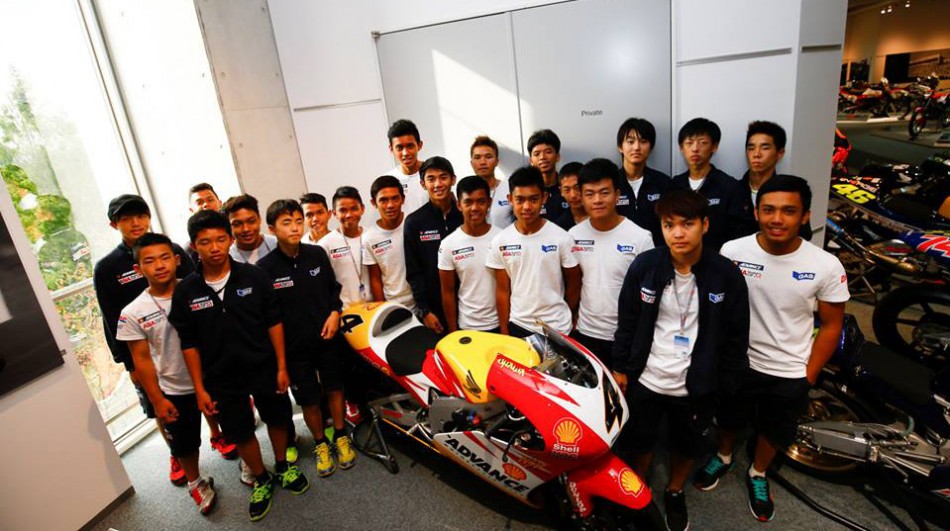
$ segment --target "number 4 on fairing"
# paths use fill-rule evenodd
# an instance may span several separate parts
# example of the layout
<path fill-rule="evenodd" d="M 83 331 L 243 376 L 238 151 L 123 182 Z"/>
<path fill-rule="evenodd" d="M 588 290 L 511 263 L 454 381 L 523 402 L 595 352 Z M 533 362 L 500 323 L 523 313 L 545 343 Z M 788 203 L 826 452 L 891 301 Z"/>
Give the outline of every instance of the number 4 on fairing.
<path fill-rule="evenodd" d="M 608 378 L 606 371 L 603 376 L 602 386 L 604 390 L 605 414 L 605 423 L 607 432 L 610 433 L 614 425 L 620 422 L 622 418 L 623 411 L 620 399 L 612 383 Z"/>

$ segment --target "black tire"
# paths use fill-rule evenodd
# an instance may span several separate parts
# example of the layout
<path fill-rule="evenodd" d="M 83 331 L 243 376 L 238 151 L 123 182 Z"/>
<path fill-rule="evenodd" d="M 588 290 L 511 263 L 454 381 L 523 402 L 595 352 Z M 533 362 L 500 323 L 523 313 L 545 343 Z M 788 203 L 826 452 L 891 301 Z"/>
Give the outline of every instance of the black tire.
<path fill-rule="evenodd" d="M 950 331 L 950 293 L 947 289 L 930 285 L 903 286 L 887 294 L 875 308 L 872 318 L 872 326 L 878 343 L 899 353 L 915 359 L 924 359 L 929 357 L 921 346 L 921 340 L 924 333 L 946 331 Z"/>
<path fill-rule="evenodd" d="M 582 521 L 575 521 L 574 529 L 578 531 L 604 531 L 611 530 L 634 531 L 660 531 L 666 529 L 666 523 L 654 500 L 643 509 L 638 511 L 606 500 L 598 498 L 594 500 L 595 506 L 590 516 Z"/>
<path fill-rule="evenodd" d="M 925 111 L 916 109 L 911 114 L 908 123 L 908 131 L 910 139 L 914 139 L 925 129 L 927 120 Z"/>

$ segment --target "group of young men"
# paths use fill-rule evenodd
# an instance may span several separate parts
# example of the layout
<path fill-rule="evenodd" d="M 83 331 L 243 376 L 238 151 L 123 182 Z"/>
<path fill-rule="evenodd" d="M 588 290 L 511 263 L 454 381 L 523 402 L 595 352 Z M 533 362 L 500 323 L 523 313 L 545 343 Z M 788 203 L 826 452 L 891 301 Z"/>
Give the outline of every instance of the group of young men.
<path fill-rule="evenodd" d="M 296 494 L 305 491 L 308 482 L 290 460 L 294 434 L 286 390 L 290 387 L 317 444 L 316 467 L 320 476 L 333 472 L 333 458 L 324 436 L 321 398 L 325 396 L 336 437 L 335 449 L 340 468 L 352 467 L 354 456 L 344 423 L 343 368 L 348 349 L 337 333 L 341 309 L 358 302 L 395 301 L 411 309 L 437 335 L 467 328 L 525 337 L 539 331 L 538 319 L 579 341 L 612 370 L 630 405 L 631 419 L 618 445 L 641 475 L 647 475 L 662 418 L 667 420 L 672 470 L 664 497 L 669 529 L 689 528 L 683 487 L 716 428 L 718 451 L 693 477 L 696 488 L 711 490 L 731 467 L 738 432 L 751 422 L 756 431 L 755 457 L 747 475 L 750 509 L 758 520 L 769 521 L 775 513 L 765 473 L 776 453 L 791 441 L 810 386 L 834 349 L 841 327 L 848 282 L 838 260 L 807 242 L 811 191 L 803 178 L 774 174 L 787 142 L 784 130 L 772 122 L 752 122 L 745 136 L 749 171 L 738 181 L 711 164 L 721 136 L 718 125 L 702 117 L 689 121 L 679 130 L 679 145 L 689 170 L 672 178 L 646 165 L 657 138 L 654 126 L 644 119 L 630 118 L 619 127 L 616 141 L 623 165 L 600 158 L 559 168 L 561 141 L 551 130 L 536 131 L 526 143 L 531 162 L 504 179 L 496 175 L 500 150 L 490 137 L 477 136 L 470 149 L 473 174 L 457 181 L 452 163 L 438 155 L 421 161 L 422 138 L 413 122 L 399 119 L 388 130 L 389 148 L 399 166 L 372 182 L 369 199 L 379 218 L 366 229 L 360 224 L 366 208 L 356 187 L 340 186 L 329 201 L 317 193 L 272 203 L 265 212 L 269 235 L 262 234 L 258 202 L 245 194 L 221 204 L 210 185 L 198 185 L 189 192 L 194 213 L 188 223 L 192 258 L 162 235 L 148 234 L 148 207 L 138 196 L 123 196 L 110 203 L 109 220 L 123 235 L 123 244 L 97 265 L 96 283 L 110 344 L 118 361 L 126 362 L 169 437 L 174 462 L 179 461 L 202 513 L 213 503 L 212 481 L 197 474 L 199 411 L 205 413 L 214 436 L 235 445 L 254 490 L 250 505 L 251 520 L 261 519 L 269 508 L 275 479 L 264 467 L 255 435 L 249 396 L 267 427 L 275 453 L 276 480 Z M 812 341 L 815 305 L 822 326 Z M 122 355 L 127 340 L 133 356 Z M 327 228 L 332 214 L 339 227 Z"/>

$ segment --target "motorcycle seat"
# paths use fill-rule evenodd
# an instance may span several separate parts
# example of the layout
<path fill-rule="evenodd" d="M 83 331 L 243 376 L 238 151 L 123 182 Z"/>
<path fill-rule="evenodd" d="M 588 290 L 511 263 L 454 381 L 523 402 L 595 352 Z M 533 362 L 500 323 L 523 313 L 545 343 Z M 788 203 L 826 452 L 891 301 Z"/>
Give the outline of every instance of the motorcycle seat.
<path fill-rule="evenodd" d="M 521 365 L 533 367 L 540 363 L 540 356 L 525 340 L 499 334 L 477 331 L 457 331 L 448 335 L 439 342 L 436 348 L 441 357 L 451 369 L 464 391 L 468 401 L 474 403 L 488 402 L 497 398 L 487 391 L 487 378 L 489 371 L 500 354 Z"/>
<path fill-rule="evenodd" d="M 414 375 L 421 372 L 428 351 L 434 348 L 439 340 L 439 336 L 424 326 L 420 325 L 406 330 L 389 342 L 386 347 L 386 360 L 395 375 L 402 376 Z"/>
<path fill-rule="evenodd" d="M 934 210 L 925 204 L 903 195 L 895 195 L 888 198 L 883 202 L 882 206 L 894 213 L 904 217 L 909 221 L 919 226 L 924 226 L 934 218 Z"/>
<path fill-rule="evenodd" d="M 932 386 L 935 375 L 934 371 L 925 366 L 886 348 L 871 342 L 867 342 L 863 346 L 860 359 L 861 366 L 877 379 L 915 404 L 920 405 L 926 405 L 932 402 Z"/>

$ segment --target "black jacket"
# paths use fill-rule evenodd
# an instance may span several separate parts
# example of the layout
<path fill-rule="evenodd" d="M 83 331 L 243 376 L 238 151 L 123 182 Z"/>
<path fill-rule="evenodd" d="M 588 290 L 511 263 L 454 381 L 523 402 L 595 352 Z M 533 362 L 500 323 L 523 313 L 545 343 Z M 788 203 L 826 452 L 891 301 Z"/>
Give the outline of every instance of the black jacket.
<path fill-rule="evenodd" d="M 323 341 L 320 335 L 322 329 L 331 312 L 342 311 L 341 286 L 336 280 L 330 261 L 324 249 L 317 245 L 301 244 L 296 257 L 288 257 L 279 247 L 261 259 L 257 265 L 268 273 L 281 308 L 287 356 L 305 356 Z"/>
<path fill-rule="evenodd" d="M 569 211 L 569 207 L 561 195 L 559 186 L 557 183 L 545 189 L 549 196 L 542 208 L 540 215 L 546 219 L 553 222 L 561 216 L 565 210 Z"/>
<path fill-rule="evenodd" d="M 463 223 L 462 214 L 453 201 L 450 211 L 445 215 L 430 201 L 409 215 L 404 222 L 404 246 L 406 265 L 406 275 L 417 307 L 423 315 L 432 311 L 444 324 L 444 318 L 441 299 L 441 287 L 438 266 L 438 250 L 442 240 Z"/>
<path fill-rule="evenodd" d="M 266 272 L 257 266 L 239 263 L 231 259 L 231 274 L 225 286 L 223 302 L 204 279 L 201 262 L 193 273 L 179 283 L 173 295 L 171 310 L 168 319 L 178 332 L 182 349 L 197 348 L 200 355 L 204 384 L 210 390 L 234 392 L 248 392 L 253 384 L 276 375 L 276 357 L 268 332 L 269 328 L 281 323 L 281 312 L 271 281 Z"/>
<path fill-rule="evenodd" d="M 742 222 L 743 217 L 742 210 L 743 206 L 740 187 L 737 180 L 713 166 L 703 183 L 697 191 L 709 201 L 709 228 L 704 240 L 704 246 L 717 252 L 725 242 L 733 239 L 734 227 Z M 688 171 L 673 177 L 673 188 L 690 190 L 689 177 Z"/>
<path fill-rule="evenodd" d="M 648 167 L 644 169 L 643 180 L 639 195 L 635 196 L 632 188 L 622 167 L 620 171 L 621 193 L 617 203 L 617 212 L 651 233 L 655 247 L 664 247 L 665 243 L 659 220 L 654 210 L 655 204 L 672 186 L 672 182 L 669 176 L 662 172 Z"/>
<path fill-rule="evenodd" d="M 93 282 L 103 322 L 103 330 L 106 337 L 106 341 L 115 362 L 124 364 L 129 372 L 135 368 L 127 343 L 116 339 L 118 320 L 122 310 L 149 287 L 147 280 L 133 269 L 135 263 L 132 253 L 132 249 L 121 242 L 117 247 L 95 264 Z M 180 257 L 180 264 L 175 275 L 180 278 L 186 277 L 194 271 L 194 264 L 179 245 L 173 243 L 172 247 L 175 254 Z"/>
<path fill-rule="evenodd" d="M 755 217 L 755 206 L 752 201 L 750 180 L 748 171 L 746 171 L 739 182 L 740 186 L 739 198 L 740 200 L 739 219 L 733 226 L 733 230 L 729 239 L 736 239 L 753 234 L 759 231 L 759 225 Z M 812 235 L 810 221 L 800 228 L 799 234 L 803 239 L 810 240 Z"/>
<path fill-rule="evenodd" d="M 749 307 L 747 286 L 740 272 L 731 261 L 707 249 L 692 270 L 696 280 L 699 301 L 698 336 L 695 341 L 686 378 L 686 387 L 690 397 L 694 399 L 717 393 L 729 393 L 737 391 L 741 376 L 748 367 Z M 655 326 L 664 289 L 673 279 L 675 274 L 668 248 L 656 248 L 639 255 L 631 265 L 625 277 L 619 298 L 618 323 L 613 350 L 614 370 L 628 375 L 631 381 L 636 381 L 644 369 L 652 348 Z"/>

